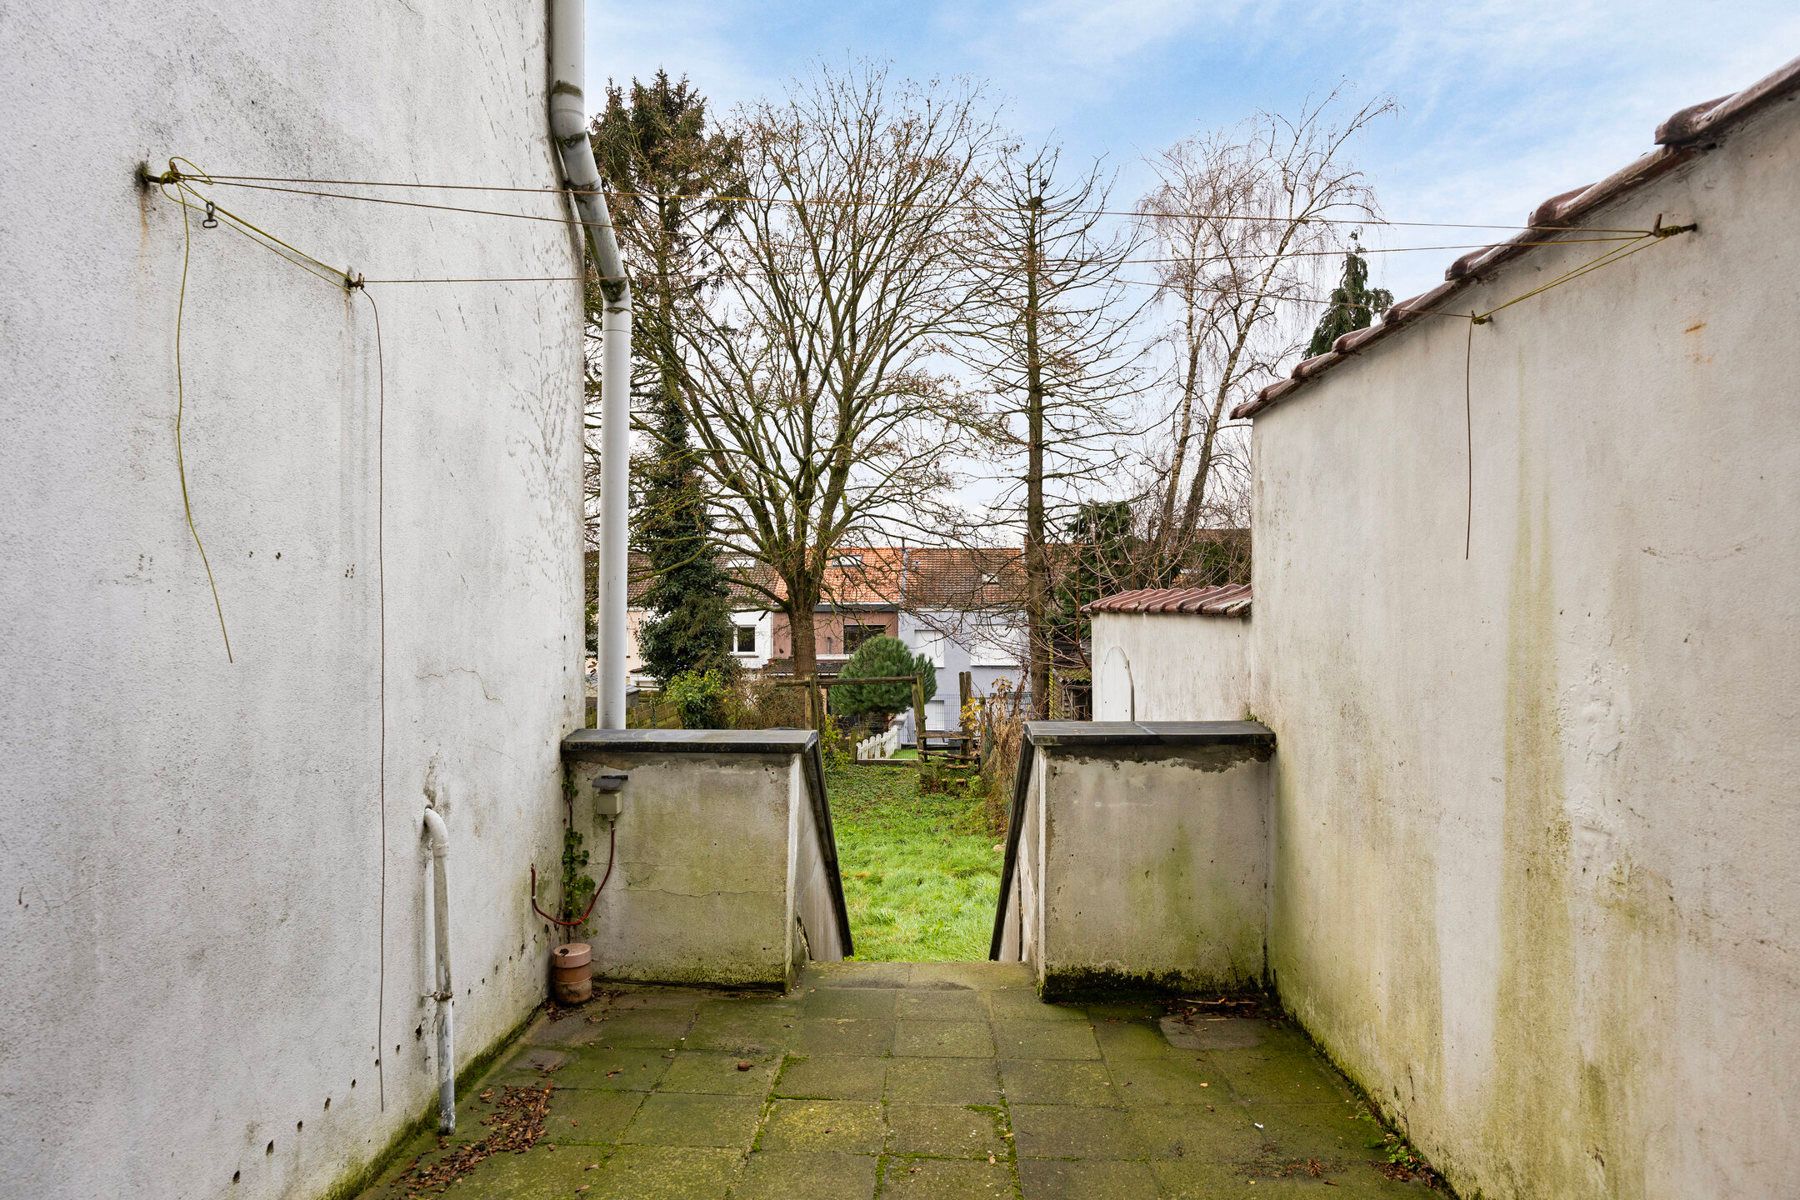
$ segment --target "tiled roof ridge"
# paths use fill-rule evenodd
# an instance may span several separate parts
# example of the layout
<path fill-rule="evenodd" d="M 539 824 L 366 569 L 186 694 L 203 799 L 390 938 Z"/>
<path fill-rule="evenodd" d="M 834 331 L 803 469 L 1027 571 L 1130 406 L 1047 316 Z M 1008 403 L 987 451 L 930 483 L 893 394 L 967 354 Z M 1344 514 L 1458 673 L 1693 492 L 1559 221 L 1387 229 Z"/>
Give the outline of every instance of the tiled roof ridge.
<path fill-rule="evenodd" d="M 1430 312 L 1492 268 L 1545 244 L 1544 226 L 1565 226 L 1711 148 L 1706 143 L 1730 126 L 1777 100 L 1788 98 L 1800 90 L 1800 58 L 1796 58 L 1741 91 L 1680 109 L 1658 126 L 1654 138 L 1657 148 L 1598 182 L 1550 197 L 1532 211 L 1528 227 L 1507 241 L 1462 255 L 1445 272 L 1446 281 L 1422 294 L 1394 304 L 1379 323 L 1339 336 L 1327 353 L 1302 360 L 1293 367 L 1289 378 L 1270 384 L 1232 410 L 1231 419 L 1247 419 L 1292 395 L 1299 387 Z"/>
<path fill-rule="evenodd" d="M 1246 583 L 1202 587 L 1179 587 L 1136 589 L 1104 597 L 1085 606 L 1086 613 L 1173 613 L 1240 617 L 1249 615 L 1252 602 L 1252 587 Z"/>

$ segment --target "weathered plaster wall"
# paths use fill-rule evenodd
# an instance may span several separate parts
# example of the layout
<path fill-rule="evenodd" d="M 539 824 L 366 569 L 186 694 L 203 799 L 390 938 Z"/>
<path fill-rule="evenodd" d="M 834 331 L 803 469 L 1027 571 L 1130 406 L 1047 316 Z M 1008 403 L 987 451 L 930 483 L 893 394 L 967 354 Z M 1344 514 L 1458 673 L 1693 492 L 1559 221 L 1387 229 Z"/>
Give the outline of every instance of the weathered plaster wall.
<path fill-rule="evenodd" d="M 1248 715 L 1250 622 L 1243 618 L 1192 614 L 1100 613 L 1093 616 L 1091 659 L 1094 665 L 1094 719 L 1154 721 L 1205 719 L 1237 719 Z"/>
<path fill-rule="evenodd" d="M 592 779 L 599 768 L 627 772 L 617 831 L 617 858 L 585 938 L 594 946 L 595 976 L 635 981 L 785 988 L 809 949 L 814 958 L 834 960 L 842 957 L 806 781 L 806 759 L 802 753 L 715 753 L 609 750 L 571 764 L 575 819 L 590 855 L 589 874 L 598 882 L 607 868 L 608 830 L 593 814 Z M 540 902 L 549 908 L 559 886 L 554 879 L 540 886 Z"/>
<path fill-rule="evenodd" d="M 1800 637 L 1800 440 L 1788 334 L 1800 309 L 1800 243 L 1793 220 L 1800 114 L 1791 102 L 1735 130 L 1722 147 L 1592 218 L 1612 227 L 1698 221 L 1701 228 L 1511 308 L 1473 332 L 1473 538 L 1465 560 L 1465 322 L 1423 322 L 1256 419 L 1254 712 L 1278 733 L 1271 962 L 1283 1000 L 1468 1196 L 1661 1198 L 1789 1195 L 1800 1172 L 1800 1036 L 1800 791 Z M 1594 246 L 1532 253 L 1456 301 L 1458 308 L 1496 306 L 1593 256 Z"/>
<path fill-rule="evenodd" d="M 1267 762 L 1236 750 L 1041 750 L 1039 858 L 1042 899 L 1036 967 L 1046 997 L 1143 984 L 1172 989 L 1233 989 L 1263 982 L 1268 865 Z"/>
<path fill-rule="evenodd" d="M 0 892 L 0 1191 L 19 1196 L 313 1197 L 354 1171 L 434 1101 L 434 1048 L 424 990 L 422 807 L 434 795 L 450 823 L 459 1050 L 465 1062 L 517 1024 L 542 996 L 548 943 L 524 903 L 527 863 L 554 864 L 561 810 L 558 743 L 581 713 L 580 298 L 575 284 L 372 287 L 385 341 L 386 804 L 382 812 L 376 479 L 379 369 L 370 305 L 222 229 L 194 229 L 183 336 L 188 480 L 237 658 L 227 664 L 202 565 L 185 526 L 176 474 L 174 332 L 183 243 L 180 209 L 136 188 L 135 165 L 183 154 L 213 172 L 399 180 L 472 178 L 551 187 L 542 6 L 283 5 L 23 0 L 0 7 L 0 95 L 12 166 L 0 176 L 0 253 L 12 268 L 0 299 L 0 365 L 7 431 L 0 444 L 0 654 Z M 577 251 L 560 226 L 220 188 L 221 201 L 306 251 L 370 277 L 574 274 Z M 555 216 L 557 201 L 519 196 L 503 205 Z"/>

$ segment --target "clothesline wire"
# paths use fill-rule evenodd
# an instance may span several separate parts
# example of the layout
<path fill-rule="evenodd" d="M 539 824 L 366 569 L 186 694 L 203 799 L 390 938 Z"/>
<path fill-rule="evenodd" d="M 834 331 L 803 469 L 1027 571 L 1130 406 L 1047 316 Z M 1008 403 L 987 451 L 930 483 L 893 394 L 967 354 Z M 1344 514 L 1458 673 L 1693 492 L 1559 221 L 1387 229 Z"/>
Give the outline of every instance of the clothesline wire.
<path fill-rule="evenodd" d="M 508 210 L 404 200 L 234 180 L 229 177 L 211 177 L 205 182 L 264 191 L 442 212 L 452 212 L 589 228 L 605 228 L 609 226 L 585 222 L 563 215 L 541 215 Z M 1602 229 L 1571 230 L 1598 236 L 1509 243 L 1524 246 L 1541 246 L 1630 240 L 1644 235 L 1648 231 L 1613 231 Z M 1360 247 L 1359 252 L 1365 254 L 1386 254 L 1486 249 L 1503 243 L 1483 242 L 1387 247 Z M 1336 257 L 1346 253 L 1346 249 L 1334 247 L 1327 249 L 1249 252 L 1217 257 L 1246 261 L 1287 258 Z M 1121 265 L 1176 265 L 1195 260 L 1173 257 L 1142 258 L 1119 259 Z M 540 191 L 545 196 L 561 196 L 560 192 Z M 1459 228 L 1480 228 L 1476 226 L 1446 226 Z M 1544 226 L 1547 233 L 1557 231 Z"/>
<path fill-rule="evenodd" d="M 597 189 L 597 194 L 622 199 L 701 200 L 722 203 L 764 203 L 795 207 L 808 205 L 912 208 L 1001 213 L 1023 211 L 1025 207 L 972 203 L 923 203 L 862 197 L 762 197 L 746 194 L 651 193 L 627 190 Z M 537 194 L 554 197 L 566 194 L 596 194 L 582 189 L 499 184 L 422 182 L 335 178 L 218 174 L 209 176 L 211 182 L 229 186 L 283 185 L 346 186 L 406 189 Z M 1305 218 L 1306 223 L 1425 228 L 1450 228 L 1524 231 L 1642 234 L 1650 231 L 1637 228 L 1609 228 L 1532 223 L 1523 225 L 1483 222 L 1397 220 L 1372 216 L 1352 217 L 1319 217 Z M 1288 216 L 1250 213 L 1213 213 L 1177 210 L 1092 208 L 1068 210 L 1071 215 L 1111 216 L 1281 223 L 1291 220 Z"/>

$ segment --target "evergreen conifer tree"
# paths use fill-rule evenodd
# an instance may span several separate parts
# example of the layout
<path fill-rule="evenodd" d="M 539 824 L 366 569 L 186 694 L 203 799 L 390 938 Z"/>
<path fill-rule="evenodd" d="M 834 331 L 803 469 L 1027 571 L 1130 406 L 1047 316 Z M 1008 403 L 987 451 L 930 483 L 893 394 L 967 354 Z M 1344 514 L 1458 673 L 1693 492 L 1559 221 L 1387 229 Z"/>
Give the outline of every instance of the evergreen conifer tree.
<path fill-rule="evenodd" d="M 1306 353 L 1309 358 L 1328 352 L 1337 338 L 1343 334 L 1368 327 L 1376 315 L 1384 313 L 1393 303 L 1392 293 L 1386 288 L 1368 288 L 1368 264 L 1353 233 L 1351 249 L 1346 253 L 1341 283 L 1332 291 L 1329 304 L 1316 327 Z"/>
<path fill-rule="evenodd" d="M 648 445 L 634 466 L 633 544 L 648 563 L 649 583 L 642 599 L 653 615 L 640 627 L 639 642 L 647 671 L 666 686 L 678 675 L 713 673 L 728 681 L 737 669 L 731 654 L 730 579 L 719 563 L 710 512 L 680 395 L 686 372 L 678 331 L 682 308 L 697 303 L 709 280 L 705 234 L 725 218 L 722 194 L 730 193 L 740 155 L 734 140 L 708 128 L 705 99 L 684 79 L 675 82 L 661 70 L 649 81 L 608 87 L 606 109 L 593 125 L 593 142 L 603 175 L 617 193 L 611 207 L 633 269 L 634 319 L 633 410 Z"/>

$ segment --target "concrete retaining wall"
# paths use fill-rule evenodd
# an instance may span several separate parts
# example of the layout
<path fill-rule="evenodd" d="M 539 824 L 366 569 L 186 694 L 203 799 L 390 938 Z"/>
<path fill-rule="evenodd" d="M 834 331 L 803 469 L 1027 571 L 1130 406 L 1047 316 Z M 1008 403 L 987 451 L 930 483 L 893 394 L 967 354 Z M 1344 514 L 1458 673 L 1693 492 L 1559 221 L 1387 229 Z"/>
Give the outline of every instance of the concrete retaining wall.
<path fill-rule="evenodd" d="M 1275 746 L 1266 728 L 1243 722 L 1176 724 L 1030 722 L 1027 730 L 1031 753 L 1022 764 L 1022 792 L 1017 798 L 996 946 L 997 958 L 1033 963 L 1046 998 L 1133 988 L 1230 990 L 1262 984 L 1268 895 L 1268 760 Z"/>
<path fill-rule="evenodd" d="M 836 961 L 848 954 L 850 944 L 818 762 L 817 735 L 807 731 L 579 731 L 565 742 L 575 818 L 590 854 L 589 874 L 598 882 L 607 866 L 607 823 L 594 819 L 593 778 L 600 771 L 626 772 L 613 873 L 595 909 L 592 935 L 596 976 L 633 981 L 786 988 L 805 959 Z M 540 888 L 540 902 L 550 909 L 557 887 L 554 879 Z"/>

